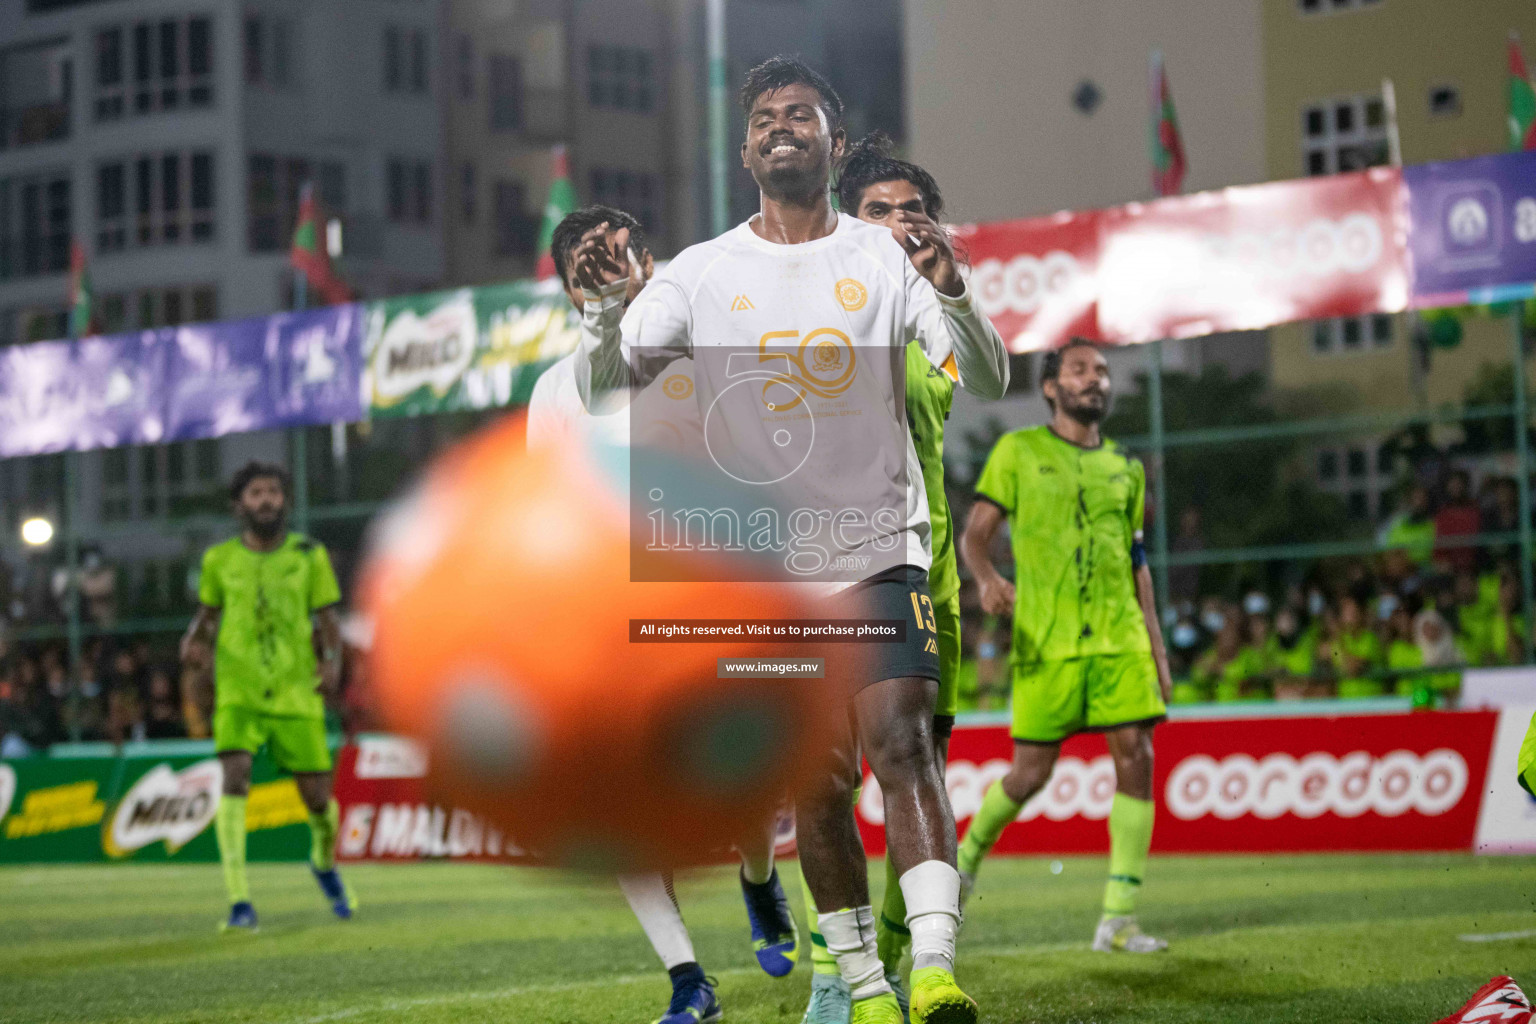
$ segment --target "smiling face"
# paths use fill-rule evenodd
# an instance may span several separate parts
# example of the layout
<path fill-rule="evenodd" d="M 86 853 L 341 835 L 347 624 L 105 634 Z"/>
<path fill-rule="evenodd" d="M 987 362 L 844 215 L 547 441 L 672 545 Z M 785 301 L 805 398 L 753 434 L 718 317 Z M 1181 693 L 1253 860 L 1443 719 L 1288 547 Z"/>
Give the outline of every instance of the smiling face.
<path fill-rule="evenodd" d="M 743 163 L 764 193 L 774 197 L 804 198 L 827 190 L 832 166 L 841 158 L 846 139 L 842 129 L 832 130 L 816 89 L 806 84 L 794 83 L 758 96 L 747 119 L 746 139 L 742 148 Z"/>

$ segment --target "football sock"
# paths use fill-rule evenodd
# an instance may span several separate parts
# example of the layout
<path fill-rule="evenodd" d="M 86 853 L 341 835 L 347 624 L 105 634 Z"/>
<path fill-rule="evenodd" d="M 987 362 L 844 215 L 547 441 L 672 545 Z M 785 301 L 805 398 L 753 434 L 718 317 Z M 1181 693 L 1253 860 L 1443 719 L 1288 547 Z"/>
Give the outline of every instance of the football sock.
<path fill-rule="evenodd" d="M 706 980 L 703 970 L 696 962 L 690 961 L 667 968 L 673 985 L 675 992 L 685 984 L 691 982 L 702 982 Z"/>
<path fill-rule="evenodd" d="M 619 876 L 618 883 L 625 897 L 664 966 L 670 970 L 696 961 L 692 942 L 677 905 L 670 875 L 650 873 Z"/>
<path fill-rule="evenodd" d="M 1137 898 L 1148 858 L 1154 819 L 1154 803 L 1116 791 L 1109 816 L 1110 850 L 1109 877 L 1105 892 L 1103 910 L 1105 918 L 1129 915 L 1135 912 Z"/>
<path fill-rule="evenodd" d="M 991 785 L 985 793 L 982 804 L 973 819 L 958 852 L 958 870 L 974 875 L 983 859 L 995 844 L 1006 826 L 1016 820 L 1023 806 L 1007 795 L 1000 780 Z"/>
<path fill-rule="evenodd" d="M 335 849 L 339 826 L 339 804 L 334 798 L 328 802 L 325 812 L 321 814 L 310 813 L 308 817 L 312 840 L 310 857 L 311 863 L 316 870 L 327 871 L 335 867 Z"/>
<path fill-rule="evenodd" d="M 911 934 L 914 971 L 937 966 L 952 973 L 954 967 L 955 943 L 960 917 L 959 876 L 955 867 L 938 860 L 928 860 L 912 868 L 900 877 L 900 886 L 905 896 L 907 911 L 906 924 Z"/>
<path fill-rule="evenodd" d="M 227 893 L 231 904 L 249 901 L 249 890 L 246 868 L 246 797 L 223 794 L 216 812 L 215 832 Z"/>
<path fill-rule="evenodd" d="M 855 1001 L 892 992 L 877 954 L 873 909 L 867 905 L 819 915 L 818 922 L 828 948 L 836 959 L 839 970 Z"/>
<path fill-rule="evenodd" d="M 776 822 L 770 822 L 766 833 L 738 846 L 744 880 L 750 884 L 757 885 L 765 884 L 771 879 L 774 867 L 774 857 L 776 833 Z"/>
<path fill-rule="evenodd" d="M 811 944 L 811 959 L 814 974 L 835 975 L 839 973 L 836 959 L 828 948 L 826 940 L 820 930 L 818 920 L 818 911 L 808 883 L 805 880 L 802 868 L 801 884 Z"/>
<path fill-rule="evenodd" d="M 896 971 L 911 941 L 911 932 L 906 926 L 907 906 L 900 880 L 888 850 L 885 860 L 886 879 L 880 919 L 877 927 L 879 956 L 888 973 Z"/>

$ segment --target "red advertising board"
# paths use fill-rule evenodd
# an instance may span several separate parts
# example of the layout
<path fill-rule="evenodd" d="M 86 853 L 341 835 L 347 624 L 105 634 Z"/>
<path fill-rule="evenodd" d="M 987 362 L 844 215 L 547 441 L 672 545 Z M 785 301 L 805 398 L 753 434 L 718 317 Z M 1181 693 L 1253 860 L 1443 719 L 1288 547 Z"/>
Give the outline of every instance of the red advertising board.
<path fill-rule="evenodd" d="M 1054 216 L 956 227 L 954 236 L 970 264 L 969 284 L 976 301 L 997 328 L 1011 352 L 1026 352 L 1057 347 L 1074 335 L 1099 339 L 1097 314 L 1099 233 L 1102 214 L 1098 211 L 1060 213 Z"/>
<path fill-rule="evenodd" d="M 1159 811 L 1153 840 L 1156 851 L 1187 853 L 1379 850 L 1471 850 L 1498 716 L 1494 710 L 1406 714 L 1173 721 L 1157 728 L 1154 788 Z M 1006 853 L 1102 853 L 1108 849 L 1106 821 L 1114 792 L 1114 772 L 1103 737 L 1084 735 L 1067 740 L 1050 783 L 1002 834 L 996 850 Z M 962 835 L 989 785 L 1008 772 L 1013 745 L 1006 726 L 956 728 L 952 741 L 946 781 Z M 857 815 L 867 851 L 884 852 L 883 810 L 878 786 L 867 773 Z"/>
<path fill-rule="evenodd" d="M 1261 328 L 1292 321 L 1404 310 L 1408 299 L 1407 221 L 1400 169 L 1378 168 L 1364 172 L 1228 189 L 1103 210 L 1099 268 L 1099 326 L 1106 340 L 1123 344 Z"/>

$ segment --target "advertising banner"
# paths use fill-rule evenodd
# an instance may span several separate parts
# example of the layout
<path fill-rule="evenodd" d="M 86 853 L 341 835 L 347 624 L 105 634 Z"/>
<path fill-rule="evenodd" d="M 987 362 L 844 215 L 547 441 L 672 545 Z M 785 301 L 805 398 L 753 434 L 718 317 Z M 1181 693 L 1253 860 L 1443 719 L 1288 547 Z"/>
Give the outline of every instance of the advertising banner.
<path fill-rule="evenodd" d="M 1173 721 L 1157 728 L 1154 786 L 1158 809 L 1152 848 L 1169 853 L 1472 850 L 1498 713 L 1475 711 L 1326 717 Z M 1109 848 L 1106 823 L 1115 789 L 1114 769 L 1102 736 L 1082 735 L 1066 741 L 1050 781 L 1003 833 L 996 848 L 1000 853 L 1103 853 Z M 990 784 L 1008 772 L 1014 746 L 1005 726 L 957 728 L 953 734 L 947 777 L 950 798 L 962 836 Z M 882 801 L 878 785 L 867 772 L 857 812 L 866 847 L 873 856 L 884 850 Z"/>
<path fill-rule="evenodd" d="M 524 282 L 403 297 L 366 305 L 364 393 L 372 417 L 408 416 L 483 409 L 527 402 L 537 376 L 548 364 L 575 349 L 580 327 L 558 281 Z"/>
<path fill-rule="evenodd" d="M 345 305 L 225 323 L 187 326 L 164 332 L 172 336 L 165 388 L 167 438 L 179 440 L 247 431 L 361 419 L 361 305 Z"/>
<path fill-rule="evenodd" d="M 172 757 L 30 758 L 0 763 L 0 863 L 73 862 L 136 860 L 218 861 L 212 825 L 222 787 L 222 768 L 214 756 Z M 310 843 L 306 812 L 292 778 L 278 777 L 268 758 L 256 759 L 247 805 L 248 857 L 254 860 L 296 860 L 307 856 Z"/>
<path fill-rule="evenodd" d="M 412 741 L 392 736 L 364 736 L 338 753 L 335 794 L 340 806 L 340 829 L 337 852 L 340 860 L 411 860 L 427 858 L 504 861 L 525 859 L 524 851 L 481 817 L 464 810 L 430 802 L 425 798 L 422 783 L 427 767 L 426 753 Z"/>
<path fill-rule="evenodd" d="M 1413 270 L 1415 305 L 1427 307 L 1500 302 L 1536 296 L 1536 151 L 1408 167 L 1402 172 L 1408 195 L 1410 223 L 1409 240 Z"/>
<path fill-rule="evenodd" d="M 1098 276 L 1099 236 L 1102 214 L 1097 211 L 1061 213 L 1048 217 L 956 227 L 957 249 L 970 260 L 968 279 L 975 301 L 997 328 L 1010 352 L 1028 352 L 1058 347 L 1074 336 L 1099 339 L 1097 304 L 1100 284 Z"/>
<path fill-rule="evenodd" d="M 1517 777 L 1519 750 L 1536 713 L 1532 690 L 1526 689 L 1523 702 L 1504 706 L 1499 715 L 1499 723 L 1493 746 L 1492 761 L 1477 826 L 1476 849 L 1478 853 L 1536 853 L 1536 799 L 1519 784 Z"/>
<path fill-rule="evenodd" d="M 1363 172 L 1227 189 L 1104 210 L 1099 269 L 1099 323 L 1106 341 L 1128 343 L 1262 328 L 1291 321 L 1402 311 L 1409 298 L 1401 172 L 1394 168 L 1378 168 Z"/>
<path fill-rule="evenodd" d="M 75 342 L 55 341 L 0 348 L 0 457 L 6 457 L 165 441 L 164 400 L 168 331 L 150 331 L 133 334 L 96 337 Z"/>

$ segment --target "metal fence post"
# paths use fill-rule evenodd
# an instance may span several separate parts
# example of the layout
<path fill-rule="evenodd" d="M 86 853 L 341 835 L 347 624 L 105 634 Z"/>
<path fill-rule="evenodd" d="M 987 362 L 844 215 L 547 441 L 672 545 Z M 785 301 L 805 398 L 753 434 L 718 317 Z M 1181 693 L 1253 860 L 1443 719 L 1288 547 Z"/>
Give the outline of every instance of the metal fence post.
<path fill-rule="evenodd" d="M 1529 663 L 1536 659 L 1536 639 L 1531 630 L 1533 603 L 1532 543 L 1532 509 L 1530 483 L 1529 429 L 1523 329 L 1523 309 L 1518 303 L 1513 314 L 1511 337 L 1514 381 L 1515 433 L 1517 460 L 1517 487 L 1519 500 L 1522 604 L 1522 613 L 1526 627 L 1524 631 L 1524 660 Z"/>
<path fill-rule="evenodd" d="M 68 669 L 71 685 L 69 692 L 70 712 L 70 738 L 77 743 L 81 738 L 81 718 L 83 673 L 83 628 L 79 581 L 80 563 L 79 539 L 80 519 L 78 452 L 66 451 L 63 455 L 63 476 L 64 502 L 62 530 L 66 566 L 67 582 L 64 598 L 65 602 Z"/>
<path fill-rule="evenodd" d="M 1167 504 L 1166 465 L 1164 446 L 1164 418 L 1162 384 L 1163 341 L 1159 340 L 1150 344 L 1148 377 L 1149 429 L 1154 468 L 1153 485 L 1153 496 L 1155 511 L 1153 522 L 1153 546 L 1155 591 L 1159 608 L 1169 608 L 1168 569 L 1168 522 L 1170 511 Z"/>

